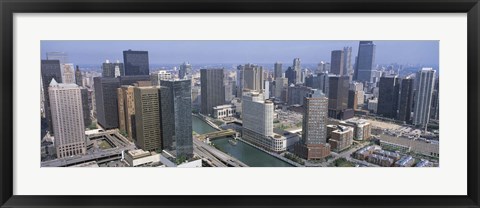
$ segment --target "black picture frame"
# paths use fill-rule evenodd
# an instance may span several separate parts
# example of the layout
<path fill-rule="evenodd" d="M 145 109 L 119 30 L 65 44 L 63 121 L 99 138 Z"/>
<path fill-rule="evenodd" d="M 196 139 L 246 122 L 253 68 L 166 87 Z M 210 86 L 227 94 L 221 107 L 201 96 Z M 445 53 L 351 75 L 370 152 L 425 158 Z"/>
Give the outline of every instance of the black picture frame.
<path fill-rule="evenodd" d="M 1 72 L 1 97 L 0 156 L 0 201 L 1 207 L 174 207 L 222 207 L 226 206 L 245 207 L 385 207 L 479 207 L 479 149 L 479 96 L 480 92 L 479 59 L 479 22 L 480 5 L 478 0 L 411 0 L 407 1 L 391 0 L 266 0 L 165 0 L 74 0 L 70 1 L 62 0 L 0 0 L 1 20 L 1 50 L 0 54 Z M 302 196 L 35 196 L 13 195 L 13 154 L 12 146 L 14 137 L 13 132 L 13 91 L 13 14 L 18 13 L 118 13 L 116 12 L 139 13 L 196 13 L 201 12 L 226 13 L 278 13 L 282 12 L 301 13 L 315 13 L 319 12 L 340 13 L 468 13 L 468 18 L 468 153 L 468 188 L 468 194 L 464 196 Z M 455 178 L 445 178 L 445 180 L 455 180 Z"/>

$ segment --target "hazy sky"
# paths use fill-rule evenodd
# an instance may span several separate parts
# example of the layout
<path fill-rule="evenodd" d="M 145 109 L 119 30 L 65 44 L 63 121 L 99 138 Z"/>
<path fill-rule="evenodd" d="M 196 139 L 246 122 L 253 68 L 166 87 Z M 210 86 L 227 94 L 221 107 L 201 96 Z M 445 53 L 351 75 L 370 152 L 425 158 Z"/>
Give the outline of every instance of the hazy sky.
<path fill-rule="evenodd" d="M 135 50 L 145 50 L 149 52 L 150 64 L 177 64 L 187 61 L 193 64 L 216 63 L 272 63 L 278 61 L 291 65 L 292 60 L 297 57 L 301 59 L 302 63 L 317 63 L 321 61 L 330 62 L 331 51 L 341 49 L 345 46 L 352 46 L 352 65 L 358 52 L 358 41 L 234 41 L 186 41 L 182 40 L 176 41 L 89 41 L 48 41 L 41 41 L 41 58 L 46 59 L 46 52 L 67 52 L 70 63 L 79 64 L 101 64 L 107 59 L 112 61 L 117 60 L 123 61 L 122 51 L 130 49 Z M 396 63 L 405 64 L 439 65 L 439 41 L 373 41 L 376 45 L 376 64 L 382 64 Z"/>

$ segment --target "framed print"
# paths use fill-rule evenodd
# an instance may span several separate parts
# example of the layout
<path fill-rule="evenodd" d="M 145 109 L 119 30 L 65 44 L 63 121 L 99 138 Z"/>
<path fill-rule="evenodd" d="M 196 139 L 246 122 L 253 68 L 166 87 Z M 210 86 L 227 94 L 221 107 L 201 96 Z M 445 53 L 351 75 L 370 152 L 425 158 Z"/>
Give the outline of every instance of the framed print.
<path fill-rule="evenodd" d="M 2 107 L 0 200 L 2 207 L 101 207 L 108 206 L 131 207 L 201 207 L 224 206 L 249 207 L 367 207 L 373 206 L 422 207 L 479 207 L 478 134 L 479 55 L 478 0 L 457 2 L 449 0 L 400 2 L 394 1 L 298 1 L 264 0 L 252 2 L 232 1 L 148 1 L 136 2 L 127 0 L 75 2 L 41 1 L 2 1 L 1 63 L 2 67 Z"/>

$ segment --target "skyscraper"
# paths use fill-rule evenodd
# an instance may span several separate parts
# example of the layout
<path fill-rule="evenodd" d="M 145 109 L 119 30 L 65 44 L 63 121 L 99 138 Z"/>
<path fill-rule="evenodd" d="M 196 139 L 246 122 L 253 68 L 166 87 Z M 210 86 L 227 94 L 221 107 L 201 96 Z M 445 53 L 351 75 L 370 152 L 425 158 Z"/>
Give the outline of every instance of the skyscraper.
<path fill-rule="evenodd" d="M 60 64 L 68 63 L 69 62 L 68 58 L 68 54 L 64 52 L 47 52 L 46 54 L 47 60 L 58 60 Z"/>
<path fill-rule="evenodd" d="M 86 154 L 86 144 L 85 131 L 82 102 L 82 98 L 80 88 L 75 84 L 58 84 L 53 78 L 48 90 L 52 116 L 52 121 L 55 134 L 55 145 L 57 156 L 57 158 L 62 158 L 77 155 Z"/>
<path fill-rule="evenodd" d="M 243 74 L 244 84 L 243 88 L 246 89 L 250 90 L 259 91 L 259 92 L 263 90 L 263 79 L 264 81 L 263 74 L 263 67 L 257 65 L 251 64 L 246 64 L 244 67 Z"/>
<path fill-rule="evenodd" d="M 434 89 L 432 96 L 432 105 L 430 114 L 430 118 L 433 119 L 438 120 L 439 118 L 439 78 L 436 78 L 435 82 Z"/>
<path fill-rule="evenodd" d="M 125 70 L 125 74 L 126 76 L 133 75 L 149 75 L 149 64 L 148 51 L 138 51 L 126 50 L 128 51 L 123 51 L 123 55 Z"/>
<path fill-rule="evenodd" d="M 70 63 L 65 63 L 67 64 L 61 64 L 62 74 L 62 78 L 63 82 L 61 83 L 70 84 L 75 83 L 75 74 L 74 65 Z"/>
<path fill-rule="evenodd" d="M 135 139 L 136 137 L 135 143 L 138 147 L 146 151 L 155 151 L 160 152 L 162 148 L 161 143 L 161 127 L 160 120 L 161 116 L 160 109 L 159 88 L 155 86 L 151 86 L 149 87 L 135 87 L 134 91 L 135 103 Z"/>
<path fill-rule="evenodd" d="M 288 82 L 289 86 L 291 84 L 295 84 L 296 82 L 296 78 L 297 76 L 295 70 L 291 67 L 290 67 L 286 70 L 285 75 L 285 76 L 288 80 Z"/>
<path fill-rule="evenodd" d="M 190 80 L 178 80 L 176 81 L 162 81 L 160 90 L 161 96 L 160 98 L 161 102 L 161 117 L 162 139 L 162 146 L 164 150 L 166 150 L 178 158 L 190 159 L 193 155 L 192 124 L 191 84 Z"/>
<path fill-rule="evenodd" d="M 293 61 L 293 65 L 292 67 L 295 72 L 295 81 L 292 83 L 296 84 L 298 83 L 302 83 L 301 79 L 302 77 L 301 62 L 299 58 L 295 58 Z"/>
<path fill-rule="evenodd" d="M 394 119 L 397 118 L 398 103 L 399 99 L 400 81 L 399 77 L 393 76 L 387 77 L 381 77 L 379 84 L 379 93 L 377 110 L 377 114 L 381 115 L 381 116 Z"/>
<path fill-rule="evenodd" d="M 185 77 L 186 76 L 191 74 L 192 66 L 188 62 L 184 62 L 181 66 L 180 64 L 179 77 L 179 79 L 184 79 Z"/>
<path fill-rule="evenodd" d="M 342 50 L 335 50 L 331 52 L 331 68 L 330 72 L 333 74 L 340 75 L 342 76 L 344 74 L 343 69 L 344 71 L 344 51 Z"/>
<path fill-rule="evenodd" d="M 343 62 L 343 75 L 349 75 L 353 69 L 351 62 L 352 47 L 344 47 L 343 50 L 344 57 Z"/>
<path fill-rule="evenodd" d="M 274 79 L 283 77 L 283 74 L 282 63 L 278 62 L 277 61 L 274 65 Z"/>
<path fill-rule="evenodd" d="M 118 128 L 118 103 L 117 98 L 118 100 L 117 90 L 120 86 L 119 79 L 115 78 L 111 78 L 95 77 L 94 80 L 95 98 L 97 122 L 101 126 L 105 129 L 109 129 Z"/>
<path fill-rule="evenodd" d="M 41 77 L 44 96 L 44 106 L 45 116 L 47 120 L 50 134 L 54 135 L 54 131 L 52 123 L 51 116 L 50 103 L 48 93 L 48 88 L 52 79 L 54 79 L 58 82 L 62 83 L 62 76 L 60 64 L 59 60 L 41 60 Z"/>
<path fill-rule="evenodd" d="M 374 66 L 375 58 L 375 49 L 376 47 L 373 41 L 360 41 L 359 43 L 359 47 L 357 59 L 355 72 L 354 76 L 354 80 L 364 83 L 365 82 L 371 82 L 372 72 Z"/>
<path fill-rule="evenodd" d="M 219 69 L 200 69 L 201 91 L 201 113 L 205 115 L 213 115 L 213 107 L 224 104 L 225 102 L 224 74 L 224 69 L 223 68 Z"/>
<path fill-rule="evenodd" d="M 276 78 L 275 83 L 274 97 L 281 100 L 285 100 L 283 99 L 282 98 L 282 91 L 286 90 L 288 87 L 288 82 L 287 78 L 281 77 L 280 78 Z"/>
<path fill-rule="evenodd" d="M 412 108 L 413 100 L 413 96 L 414 80 L 412 77 L 408 76 L 402 80 L 401 83 L 400 87 L 401 87 L 400 91 L 399 102 L 398 109 L 399 107 L 398 116 L 397 120 L 404 121 L 410 123 Z"/>
<path fill-rule="evenodd" d="M 124 68 L 124 64 L 118 61 L 114 63 L 112 63 L 108 60 L 106 60 L 105 63 L 102 64 L 102 77 L 115 78 L 113 77 L 123 76 L 125 75 Z"/>
<path fill-rule="evenodd" d="M 295 153 L 301 157 L 309 160 L 312 159 L 321 159 L 327 157 L 330 153 L 330 147 L 327 143 L 327 120 L 328 104 L 328 100 L 325 96 L 321 91 L 315 89 L 304 98 L 304 103 L 303 107 L 304 109 L 302 127 L 302 136 L 301 141 L 295 145 Z"/>
<path fill-rule="evenodd" d="M 88 89 L 83 87 L 79 87 L 81 92 L 81 97 L 83 113 L 84 122 L 84 126 L 86 127 L 90 125 L 92 121 L 90 115 L 89 98 L 88 93 Z"/>
<path fill-rule="evenodd" d="M 417 72 L 416 77 L 417 86 L 416 91 L 414 111 L 413 124 L 421 127 L 426 128 L 428 124 L 430 116 L 431 105 L 432 101 L 432 95 L 434 88 L 436 71 L 431 68 L 423 68 Z"/>
<path fill-rule="evenodd" d="M 328 107 L 329 111 L 328 113 L 329 117 L 337 119 L 343 119 L 342 115 L 344 110 L 348 109 L 348 98 L 349 82 L 349 78 L 346 76 L 340 76 L 336 75 L 338 76 L 330 76 L 329 79 L 329 84 Z"/>
<path fill-rule="evenodd" d="M 127 138 L 131 140 L 136 140 L 135 133 L 135 102 L 134 91 L 135 87 L 146 87 L 151 86 L 151 83 L 147 81 L 143 81 L 139 80 L 139 81 L 130 85 L 121 85 L 121 87 L 117 89 L 118 102 L 119 126 L 120 131 L 127 134 Z M 138 75 L 134 77 L 139 77 Z M 139 76 L 142 77 L 144 76 Z"/>
<path fill-rule="evenodd" d="M 244 94 L 242 100 L 242 119 L 243 123 L 242 134 L 242 138 L 248 141 L 266 149 L 273 151 L 284 151 L 286 148 L 286 141 L 284 137 L 279 136 L 274 136 L 273 129 L 273 123 L 274 107 L 273 103 L 269 100 L 264 100 L 264 94 L 254 91 L 250 91 L 245 93 Z"/>
<path fill-rule="evenodd" d="M 83 77 L 78 65 L 76 66 L 75 75 L 75 82 L 77 85 L 82 87 L 83 85 Z"/>
<path fill-rule="evenodd" d="M 236 77 L 236 82 L 237 86 L 236 93 L 236 97 L 241 98 L 243 93 L 244 80 L 243 76 L 244 70 L 244 65 L 239 65 L 237 66 Z"/>

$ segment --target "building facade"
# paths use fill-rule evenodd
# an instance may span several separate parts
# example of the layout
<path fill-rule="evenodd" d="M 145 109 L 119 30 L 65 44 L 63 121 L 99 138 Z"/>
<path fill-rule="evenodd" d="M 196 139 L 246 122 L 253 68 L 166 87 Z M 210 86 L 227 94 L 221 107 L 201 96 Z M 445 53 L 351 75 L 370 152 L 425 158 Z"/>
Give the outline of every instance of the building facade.
<path fill-rule="evenodd" d="M 53 78 L 48 89 L 51 110 L 53 127 L 55 134 L 55 145 L 57 154 L 57 158 L 63 158 L 78 155 L 86 154 L 86 143 L 84 119 L 81 90 L 76 84 L 58 84 Z"/>
<path fill-rule="evenodd" d="M 125 50 L 127 51 L 123 51 L 123 57 L 125 70 L 125 74 L 126 76 L 135 75 L 149 75 L 149 64 L 148 51 L 139 51 Z"/>
<path fill-rule="evenodd" d="M 379 94 L 378 101 L 377 114 L 378 114 L 384 117 L 395 119 L 397 118 L 398 103 L 399 99 L 400 83 L 400 79 L 395 76 L 390 76 L 388 77 L 381 77 L 379 84 Z"/>
<path fill-rule="evenodd" d="M 118 60 L 114 63 L 112 63 L 108 60 L 106 60 L 102 65 L 102 77 L 107 77 L 112 78 L 125 75 L 124 68 L 124 64 L 119 62 Z"/>
<path fill-rule="evenodd" d="M 112 78 L 94 77 L 95 102 L 97 122 L 101 127 L 105 129 L 109 129 L 118 128 L 118 104 L 117 89 L 121 86 L 118 78 Z"/>
<path fill-rule="evenodd" d="M 135 144 L 140 148 L 146 151 L 151 151 L 160 152 L 162 148 L 162 134 L 160 120 L 160 106 L 159 91 L 158 87 L 151 86 L 149 87 L 134 87 L 135 113 Z"/>
<path fill-rule="evenodd" d="M 344 75 L 344 71 L 343 73 L 344 67 L 344 51 L 342 50 L 335 50 L 331 52 L 331 66 L 330 73 L 337 75 Z"/>
<path fill-rule="evenodd" d="M 433 90 L 434 90 L 436 71 L 431 68 L 422 68 L 416 75 L 417 88 L 416 91 L 414 111 L 413 124 L 421 127 L 426 128 L 428 124 L 430 116 L 431 107 Z"/>
<path fill-rule="evenodd" d="M 51 115 L 50 102 L 48 93 L 49 93 L 48 89 L 51 81 L 55 78 L 56 82 L 62 83 L 62 77 L 60 64 L 59 60 L 41 60 L 41 76 L 44 101 L 44 111 L 45 117 L 47 120 L 48 125 L 50 134 L 54 135 L 54 132 Z"/>
<path fill-rule="evenodd" d="M 359 46 L 358 55 L 356 61 L 356 65 L 354 76 L 354 80 L 364 83 L 367 82 L 371 82 L 372 75 L 372 71 L 374 66 L 375 61 L 375 57 L 376 45 L 372 42 L 374 41 L 361 41 L 359 42 Z"/>
<path fill-rule="evenodd" d="M 205 115 L 213 115 L 213 107 L 225 104 L 225 99 L 224 76 L 224 68 L 221 69 L 201 69 L 200 71 L 201 77 L 200 75 L 201 85 L 201 113 Z"/>

